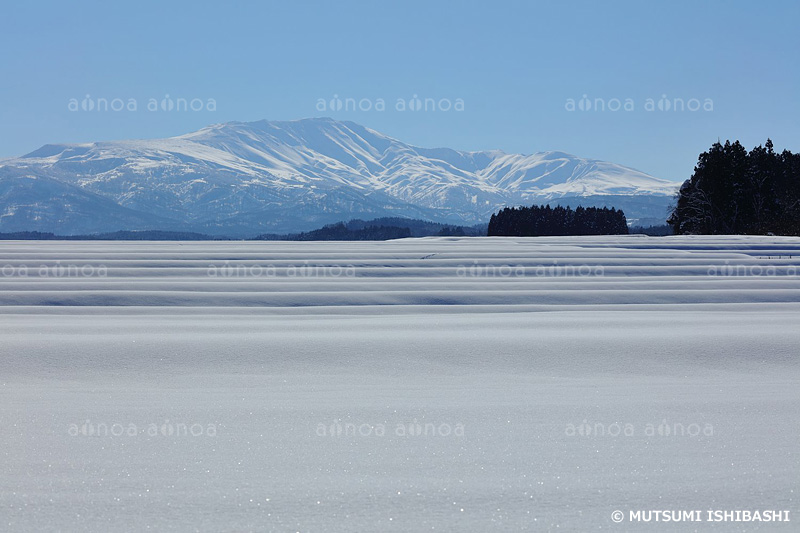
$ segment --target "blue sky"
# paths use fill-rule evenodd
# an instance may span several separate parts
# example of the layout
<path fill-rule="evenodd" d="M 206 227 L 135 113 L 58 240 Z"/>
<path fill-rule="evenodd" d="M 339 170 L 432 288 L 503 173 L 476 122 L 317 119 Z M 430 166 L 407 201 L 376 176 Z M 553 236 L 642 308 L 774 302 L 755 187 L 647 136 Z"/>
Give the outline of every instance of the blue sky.
<path fill-rule="evenodd" d="M 528 153 L 553 149 L 624 164 L 664 178 L 682 180 L 690 175 L 698 154 L 718 139 L 740 139 L 748 148 L 771 137 L 777 148 L 800 151 L 800 33 L 797 29 L 799 2 L 622 2 L 574 1 L 518 2 L 177 2 L 83 3 L 6 1 L 3 6 L 0 36 L 0 157 L 22 155 L 44 144 L 173 136 L 225 121 L 284 120 L 321 116 L 354 121 L 413 144 L 473 150 L 492 149 Z M 201 110 L 149 111 L 148 105 L 166 98 L 202 102 Z M 79 107 L 88 94 L 89 101 L 121 99 L 126 110 L 85 111 Z M 414 96 L 436 100 L 436 110 L 409 111 Z M 330 102 L 336 96 L 373 109 L 331 109 Z M 659 110 L 664 95 L 671 105 L 678 99 L 700 110 Z M 594 104 L 623 108 L 617 111 L 578 108 L 584 94 Z M 464 110 L 441 110 L 462 100 Z M 374 110 L 380 98 L 386 104 L 383 111 Z M 407 105 L 405 111 L 397 110 L 398 98 Z M 576 110 L 566 110 L 571 98 Z M 126 109 L 134 99 L 136 111 Z"/>

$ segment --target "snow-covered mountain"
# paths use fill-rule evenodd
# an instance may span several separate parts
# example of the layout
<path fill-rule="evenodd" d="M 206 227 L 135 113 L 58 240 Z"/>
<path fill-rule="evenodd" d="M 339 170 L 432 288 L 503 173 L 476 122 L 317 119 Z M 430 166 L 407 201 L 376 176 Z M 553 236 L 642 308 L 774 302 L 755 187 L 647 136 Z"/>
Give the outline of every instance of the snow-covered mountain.
<path fill-rule="evenodd" d="M 189 134 L 165 139 L 120 141 L 70 145 L 47 145 L 22 157 L 0 161 L 0 231 L 37 230 L 65 234 L 124 229 L 172 229 L 236 235 L 304 230 L 343 219 L 400 216 L 463 224 L 486 222 L 492 213 L 504 206 L 547 202 L 574 205 L 613 205 L 625 210 L 630 219 L 664 221 L 667 206 L 679 185 L 620 165 L 550 151 L 526 156 L 495 151 L 465 152 L 444 148 L 420 149 L 354 123 L 322 118 L 282 122 L 234 122 L 210 126 Z"/>

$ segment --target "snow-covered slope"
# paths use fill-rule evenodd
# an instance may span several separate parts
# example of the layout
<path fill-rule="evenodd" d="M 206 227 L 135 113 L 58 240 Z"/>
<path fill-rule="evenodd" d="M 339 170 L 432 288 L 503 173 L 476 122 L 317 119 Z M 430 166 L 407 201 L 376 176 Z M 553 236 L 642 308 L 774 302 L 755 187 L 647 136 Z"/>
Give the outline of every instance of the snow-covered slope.
<path fill-rule="evenodd" d="M 620 165 L 581 158 L 560 152 L 547 152 L 530 155 L 507 154 L 500 151 L 464 152 L 443 148 L 433 149 L 414 147 L 354 123 L 323 118 L 283 122 L 228 123 L 211 126 L 186 135 L 166 139 L 105 142 L 77 145 L 48 145 L 22 157 L 0 162 L 0 170 L 12 168 L 17 173 L 43 176 L 77 188 L 147 216 L 154 215 L 172 220 L 175 228 L 200 230 L 213 233 L 245 233 L 301 230 L 329 222 L 356 217 L 401 216 L 470 224 L 486 221 L 493 212 L 504 206 L 582 197 L 589 203 L 619 204 L 631 218 L 665 218 L 667 203 L 679 185 Z M 23 215 L 0 219 L 0 229 L 28 224 L 33 229 L 70 233 L 76 229 L 68 220 L 46 223 L 24 216 L 25 210 L 11 210 Z M 119 224 L 119 228 L 109 228 L 107 217 L 96 217 L 103 230 L 148 227 L 166 229 L 162 219 L 156 223 Z M 53 203 L 53 198 L 46 195 L 30 202 Z"/>

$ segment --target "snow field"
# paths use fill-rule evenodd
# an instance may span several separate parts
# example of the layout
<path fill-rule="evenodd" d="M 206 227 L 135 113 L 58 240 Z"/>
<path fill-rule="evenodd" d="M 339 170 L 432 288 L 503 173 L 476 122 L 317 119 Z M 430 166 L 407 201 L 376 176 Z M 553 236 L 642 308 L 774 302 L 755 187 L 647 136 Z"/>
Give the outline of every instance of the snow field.
<path fill-rule="evenodd" d="M 202 242 L 0 242 L 0 529 L 11 531 L 170 531 L 647 531 L 795 531 L 798 520 L 800 413 L 800 275 L 800 239 L 769 237 L 619 237 L 555 238 L 428 238 L 374 243 Z M 631 523 L 627 512 L 641 509 L 771 509 L 792 511 L 790 523 Z M 615 509 L 626 514 L 622 524 L 611 520 Z"/>

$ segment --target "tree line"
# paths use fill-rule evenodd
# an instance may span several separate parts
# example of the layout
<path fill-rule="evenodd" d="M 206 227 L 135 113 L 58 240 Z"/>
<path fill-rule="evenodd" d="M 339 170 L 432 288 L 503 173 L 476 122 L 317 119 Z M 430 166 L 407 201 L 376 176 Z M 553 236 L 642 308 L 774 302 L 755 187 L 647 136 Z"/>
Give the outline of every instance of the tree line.
<path fill-rule="evenodd" d="M 763 147 L 759 145 L 748 152 L 738 141 L 713 144 L 711 149 L 701 154 L 692 176 L 681 186 L 674 209 L 667 222 L 676 234 L 757 234 L 800 235 L 800 154 L 794 154 L 787 150 L 780 153 L 775 152 L 772 141 L 768 139 Z"/>
<path fill-rule="evenodd" d="M 557 206 L 553 208 L 549 205 L 535 206 L 528 207 L 518 207 L 506 208 L 491 216 L 488 229 L 488 236 L 550 236 L 628 234 L 627 221 L 623 212 L 614 208 L 578 207 L 574 210 L 569 207 Z"/>
<path fill-rule="evenodd" d="M 409 228 L 390 226 L 376 226 L 370 225 L 356 229 L 348 228 L 343 222 L 323 226 L 322 228 L 306 232 L 281 236 L 261 235 L 255 240 L 280 240 L 303 241 L 329 241 L 333 240 L 350 241 L 381 240 L 387 240 L 411 237 L 411 232 Z"/>

